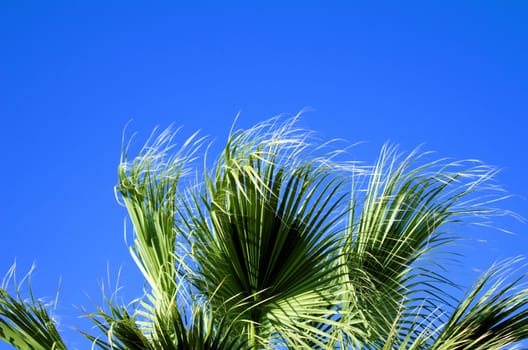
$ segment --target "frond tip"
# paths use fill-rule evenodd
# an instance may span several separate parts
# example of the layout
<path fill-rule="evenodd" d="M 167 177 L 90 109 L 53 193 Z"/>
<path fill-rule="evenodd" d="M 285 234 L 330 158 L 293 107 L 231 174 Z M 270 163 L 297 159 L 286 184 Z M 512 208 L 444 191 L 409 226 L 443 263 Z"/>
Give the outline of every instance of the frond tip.
<path fill-rule="evenodd" d="M 6 276 L 0 288 L 0 339 L 10 344 L 19 349 L 51 350 L 65 350 L 66 346 L 58 332 L 54 321 L 50 315 L 50 306 L 43 303 L 43 301 L 34 297 L 31 286 L 30 279 L 30 272 L 25 278 L 29 292 L 29 298 L 25 300 L 20 291 L 21 285 L 17 284 L 15 273 L 15 263 L 10 270 Z M 13 280 L 14 296 L 7 292 L 10 280 Z"/>
<path fill-rule="evenodd" d="M 493 266 L 480 277 L 457 307 L 438 336 L 431 350 L 477 350 L 502 349 L 515 343 L 528 338 L 528 276 L 526 263 L 520 264 L 523 259 L 518 258 L 504 261 Z"/>

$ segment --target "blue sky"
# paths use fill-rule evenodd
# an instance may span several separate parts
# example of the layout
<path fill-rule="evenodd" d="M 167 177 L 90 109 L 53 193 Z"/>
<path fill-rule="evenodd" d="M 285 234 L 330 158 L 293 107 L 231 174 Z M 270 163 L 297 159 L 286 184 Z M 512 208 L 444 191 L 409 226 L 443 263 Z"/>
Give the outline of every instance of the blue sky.
<path fill-rule="evenodd" d="M 90 298 L 100 301 L 99 281 L 107 275 L 107 265 L 114 280 L 121 265 L 124 297 L 140 296 L 141 283 L 122 239 L 125 210 L 116 203 L 113 192 L 123 127 L 133 118 L 128 130 L 139 132 L 138 140 L 145 140 L 155 126 L 184 125 L 183 137 L 199 129 L 222 144 L 237 112 L 241 112 L 237 125 L 244 128 L 281 113 L 294 114 L 308 105 L 314 110 L 303 115 L 300 125 L 317 131 L 323 139 L 342 138 L 353 142 L 368 141 L 354 150 L 354 158 L 372 162 L 383 142 L 390 140 L 408 151 L 423 143 L 423 149 L 436 151 L 439 157 L 479 159 L 502 169 L 496 180 L 515 196 L 502 205 L 528 217 L 528 192 L 526 184 L 528 142 L 526 138 L 528 107 L 528 4 L 523 1 L 344 2 L 240 2 L 106 1 L 0 1 L 0 132 L 2 200 L 0 206 L 0 273 L 6 272 L 16 258 L 20 276 L 35 262 L 37 266 L 33 279 L 35 294 L 53 298 L 61 278 L 58 314 L 72 349 L 88 346 L 68 326 L 87 327 L 72 305 L 91 306 Z M 508 218 L 498 218 L 496 224 L 517 233 L 512 236 L 490 229 L 469 229 L 463 233 L 488 243 L 475 242 L 464 250 L 468 263 L 455 272 L 458 279 L 468 284 L 475 276 L 475 269 L 483 269 L 498 259 L 527 253 L 527 225 Z"/>

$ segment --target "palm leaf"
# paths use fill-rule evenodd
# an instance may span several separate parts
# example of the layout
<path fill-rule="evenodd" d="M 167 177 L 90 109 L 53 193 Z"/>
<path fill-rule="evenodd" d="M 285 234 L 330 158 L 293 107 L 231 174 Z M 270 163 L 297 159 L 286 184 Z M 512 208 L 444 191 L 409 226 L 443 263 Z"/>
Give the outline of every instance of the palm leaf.
<path fill-rule="evenodd" d="M 253 299 L 254 307 L 245 317 L 253 322 L 248 325 L 260 325 L 246 330 L 248 337 L 254 340 L 259 337 L 278 339 L 293 338 L 292 334 L 302 334 L 307 340 L 297 339 L 302 345 L 324 336 L 310 322 L 329 321 L 328 316 L 336 313 L 337 305 L 339 249 L 337 224 L 346 216 L 346 199 L 348 195 L 344 190 L 344 179 L 332 165 L 327 154 L 318 156 L 308 148 L 306 135 L 295 129 L 291 121 L 281 126 L 263 124 L 247 131 L 232 133 L 213 173 L 205 175 L 205 186 L 190 195 L 191 202 L 182 216 L 188 223 L 181 229 L 193 232 L 190 238 L 197 267 L 196 288 L 208 297 L 213 291 L 221 303 L 237 295 L 241 299 Z"/>
<path fill-rule="evenodd" d="M 361 209 L 358 215 L 351 214 L 351 225 L 345 237 L 345 252 L 350 285 L 362 313 L 366 318 L 371 334 L 369 341 L 385 340 L 395 319 L 406 320 L 416 317 L 416 312 L 422 313 L 424 318 L 441 304 L 448 306 L 454 302 L 444 291 L 446 285 L 453 286 L 452 282 L 440 273 L 444 267 L 442 263 L 441 248 L 454 242 L 457 237 L 450 231 L 454 223 L 464 220 L 470 223 L 469 216 L 490 215 L 493 211 L 474 198 L 473 193 L 482 189 L 493 174 L 493 169 L 469 162 L 448 163 L 442 160 L 417 165 L 425 155 L 412 153 L 402 160 L 398 159 L 396 148 L 384 147 L 377 163 L 369 177 L 369 182 L 364 195 L 357 195 L 353 206 Z M 407 336 L 410 330 L 400 325 L 399 329 Z"/>
<path fill-rule="evenodd" d="M 30 282 L 30 273 L 26 276 L 29 293 L 29 298 L 25 299 L 22 294 L 20 288 L 16 281 L 15 274 L 15 265 L 13 265 L 5 278 L 0 289 L 0 339 L 10 344 L 19 349 L 46 350 L 63 350 L 67 348 L 58 332 L 54 321 L 50 315 L 50 311 L 49 306 L 45 305 L 42 300 L 34 298 Z M 7 292 L 10 279 L 14 279 L 14 287 L 15 291 L 13 296 Z"/>
<path fill-rule="evenodd" d="M 467 350 L 502 349 L 528 338 L 528 287 L 526 269 L 526 265 L 519 266 L 520 259 L 511 259 L 495 265 L 481 276 L 458 305 L 437 337 L 431 349 L 440 349 Z M 519 270 L 523 271 L 519 277 Z"/>

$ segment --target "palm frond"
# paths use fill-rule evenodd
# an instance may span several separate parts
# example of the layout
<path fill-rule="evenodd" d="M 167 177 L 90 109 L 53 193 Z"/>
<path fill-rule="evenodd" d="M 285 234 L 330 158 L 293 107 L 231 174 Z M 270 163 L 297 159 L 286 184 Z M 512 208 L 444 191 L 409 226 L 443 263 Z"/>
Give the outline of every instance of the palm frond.
<path fill-rule="evenodd" d="M 5 278 L 0 289 L 0 339 L 10 344 L 19 349 L 46 350 L 65 350 L 66 347 L 57 329 L 55 322 L 51 316 L 50 305 L 46 305 L 43 301 L 34 297 L 31 286 L 30 279 L 31 272 L 26 276 L 27 288 L 29 291 L 29 296 L 26 300 L 21 293 L 20 286 L 17 282 L 15 276 L 15 265 L 14 263 Z M 10 280 L 14 280 L 14 294 L 12 295 L 7 292 Z"/>
<path fill-rule="evenodd" d="M 495 350 L 502 349 L 528 338 L 528 285 L 526 269 L 526 265 L 520 265 L 521 259 L 509 259 L 492 267 L 481 276 L 462 300 L 451 315 L 432 345 L 430 349 L 437 350 Z"/>
<path fill-rule="evenodd" d="M 345 251 L 350 282 L 358 305 L 367 319 L 373 340 L 377 337 L 385 337 L 395 319 L 407 319 L 415 317 L 416 311 L 428 314 L 440 304 L 452 305 L 453 301 L 441 285 L 454 285 L 440 272 L 444 268 L 439 255 L 441 248 L 457 240 L 452 230 L 452 224 L 464 220 L 469 223 L 471 215 L 476 216 L 491 215 L 495 210 L 482 204 L 486 199 L 475 198 L 474 193 L 481 190 L 494 173 L 493 169 L 469 162 L 447 162 L 442 160 L 425 163 L 421 159 L 426 155 L 413 152 L 400 161 L 396 148 L 385 146 L 377 163 L 373 169 L 365 192 L 356 195 L 350 228 L 346 236 Z M 403 301 L 408 305 L 404 310 L 398 309 Z M 425 298 L 427 305 L 420 302 Z"/>
<path fill-rule="evenodd" d="M 118 170 L 118 184 L 115 189 L 120 195 L 127 209 L 134 228 L 134 242 L 130 249 L 133 258 L 149 285 L 152 296 L 150 300 L 155 302 L 153 311 L 169 309 L 176 296 L 178 288 L 178 277 L 182 270 L 185 270 L 184 259 L 176 254 L 177 249 L 175 225 L 175 216 L 180 180 L 186 173 L 188 162 L 191 162 L 203 139 L 198 139 L 195 133 L 188 139 L 179 150 L 175 150 L 173 140 L 176 134 L 167 128 L 154 139 L 154 134 L 139 153 L 132 161 L 128 161 L 128 146 L 122 149 L 121 161 Z M 155 312 L 151 312 L 150 316 L 153 320 Z M 172 150 L 175 154 L 169 155 Z"/>
<path fill-rule="evenodd" d="M 85 332 L 81 333 L 92 341 L 93 345 L 105 350 L 186 350 L 190 349 L 201 350 L 249 350 L 250 348 L 237 331 L 234 323 L 226 319 L 223 314 L 217 312 L 207 303 L 201 303 L 195 300 L 190 305 L 174 303 L 170 309 L 152 311 L 154 316 L 148 315 L 152 323 L 151 327 L 144 327 L 144 320 L 145 307 L 140 300 L 128 307 L 120 305 L 114 301 L 115 294 L 110 298 L 105 298 L 106 310 L 99 306 L 95 312 L 86 314 L 94 323 L 103 336 L 96 336 Z"/>
<path fill-rule="evenodd" d="M 236 295 L 241 299 L 252 299 L 255 306 L 246 317 L 260 327 L 248 329 L 248 336 L 253 339 L 263 335 L 293 338 L 293 329 L 304 337 L 320 333 L 306 322 L 328 321 L 328 315 L 336 314 L 339 264 L 338 225 L 346 216 L 346 199 L 348 195 L 344 186 L 345 179 L 333 165 L 328 154 L 316 155 L 319 150 L 310 148 L 306 133 L 293 127 L 294 120 L 278 125 L 273 121 L 246 131 L 233 132 L 212 173 L 205 174 L 205 185 L 190 195 L 191 200 L 180 215 L 186 223 L 180 230 L 188 232 L 197 269 L 196 286 L 199 292 L 207 296 L 214 292 L 218 300 L 222 303 Z"/>

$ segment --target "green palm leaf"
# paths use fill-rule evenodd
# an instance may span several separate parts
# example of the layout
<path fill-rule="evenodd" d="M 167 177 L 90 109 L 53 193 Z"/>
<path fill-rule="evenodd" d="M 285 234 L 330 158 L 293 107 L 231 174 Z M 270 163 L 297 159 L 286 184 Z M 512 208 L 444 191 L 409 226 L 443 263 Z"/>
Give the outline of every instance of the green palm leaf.
<path fill-rule="evenodd" d="M 190 229 L 189 239 L 193 245 L 193 255 L 197 265 L 196 288 L 207 297 L 214 293 L 220 301 L 243 299 L 252 300 L 253 306 L 245 317 L 251 321 L 245 331 L 250 339 L 286 338 L 293 339 L 292 332 L 304 335 L 295 339 L 301 344 L 311 341 L 321 342 L 326 335 L 311 326 L 310 322 L 328 321 L 327 316 L 337 313 L 339 279 L 335 272 L 339 262 L 338 230 L 336 226 L 346 215 L 346 194 L 343 190 L 344 179 L 327 159 L 328 155 L 317 156 L 310 154 L 306 144 L 306 136 L 294 129 L 290 122 L 275 129 L 266 123 L 251 130 L 232 134 L 214 172 L 206 175 L 204 187 L 191 194 L 192 201 L 181 216 L 189 222 L 182 229 Z"/>
<path fill-rule="evenodd" d="M 480 277 L 456 308 L 443 327 L 431 349 L 477 350 L 492 349 L 502 349 L 524 339 L 528 338 L 528 287 L 526 269 L 526 265 L 519 266 L 520 259 L 511 259 L 492 267 Z M 512 277 L 518 275 L 519 270 L 523 271 L 519 277 Z"/>
<path fill-rule="evenodd" d="M 25 300 L 15 279 L 14 286 L 15 290 L 14 297 L 7 292 L 9 281 L 15 277 L 15 266 L 14 264 L 6 276 L 0 290 L 0 339 L 10 344 L 19 349 L 44 350 L 62 350 L 67 348 L 58 332 L 54 321 L 50 315 L 49 307 L 44 304 L 42 300 L 36 299 L 33 294 L 30 282 L 30 273 L 26 276 L 29 293 L 29 298 Z"/>
<path fill-rule="evenodd" d="M 494 211 L 471 195 L 490 179 L 494 169 L 468 163 L 448 163 L 440 161 L 415 165 L 423 155 L 412 154 L 399 161 L 395 149 L 385 147 L 377 164 L 373 169 L 364 196 L 356 200 L 355 207 L 360 208 L 359 215 L 352 214 L 350 228 L 346 236 L 345 248 L 349 277 L 357 303 L 365 316 L 374 340 L 378 337 L 383 341 L 396 318 L 416 317 L 415 312 L 424 313 L 424 318 L 441 304 L 451 304 L 450 297 L 443 292 L 443 284 L 452 285 L 448 278 L 438 273 L 441 269 L 441 248 L 455 241 L 457 237 L 449 230 L 453 223 L 463 220 L 470 222 L 470 216 L 488 215 Z M 409 333 L 404 327 L 402 332 Z M 419 300 L 425 299 L 425 304 Z"/>

